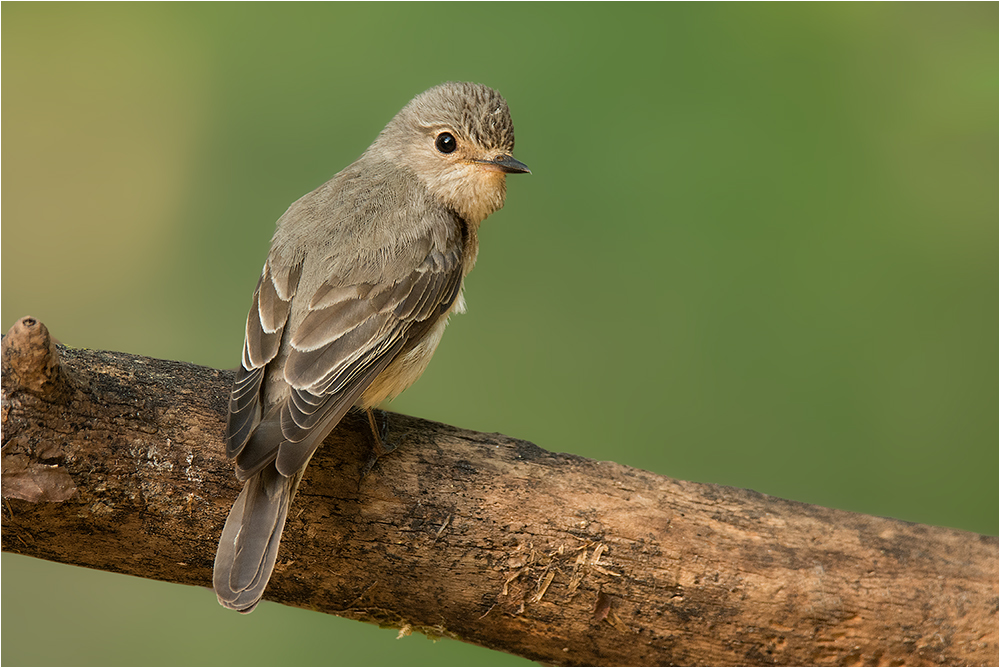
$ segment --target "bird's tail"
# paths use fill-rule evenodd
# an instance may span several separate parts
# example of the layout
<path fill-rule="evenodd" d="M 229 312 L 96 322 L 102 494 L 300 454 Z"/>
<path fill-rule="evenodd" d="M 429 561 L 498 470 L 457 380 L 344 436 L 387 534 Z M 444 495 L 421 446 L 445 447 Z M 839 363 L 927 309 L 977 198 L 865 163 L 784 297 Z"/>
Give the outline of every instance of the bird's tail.
<path fill-rule="evenodd" d="M 281 475 L 272 463 L 249 478 L 230 512 L 221 536 L 214 566 L 213 584 L 221 605 L 247 614 L 256 607 L 272 574 L 289 506 L 301 478 L 302 471 L 291 477 Z"/>

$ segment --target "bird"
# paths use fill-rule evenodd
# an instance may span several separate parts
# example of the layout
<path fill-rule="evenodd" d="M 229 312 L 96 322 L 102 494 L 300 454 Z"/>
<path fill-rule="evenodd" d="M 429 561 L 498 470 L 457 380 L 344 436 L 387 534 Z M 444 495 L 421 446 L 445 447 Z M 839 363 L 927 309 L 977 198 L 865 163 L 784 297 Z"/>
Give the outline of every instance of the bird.
<path fill-rule="evenodd" d="M 214 564 L 213 583 L 220 605 L 249 614 L 261 599 L 273 571 L 288 510 L 311 456 L 352 407 L 366 411 L 378 444 L 372 409 L 406 389 L 422 374 L 439 343 L 450 314 L 464 312 L 463 281 L 477 260 L 479 224 L 505 204 L 507 174 L 531 173 L 527 166 L 513 157 L 514 131 L 508 104 L 496 90 L 477 83 L 446 82 L 416 96 L 394 116 L 361 156 L 323 185 L 295 201 L 278 220 L 247 318 L 241 366 L 237 369 L 230 397 L 225 443 L 227 457 L 235 459 L 236 477 L 245 484 L 225 521 Z"/>

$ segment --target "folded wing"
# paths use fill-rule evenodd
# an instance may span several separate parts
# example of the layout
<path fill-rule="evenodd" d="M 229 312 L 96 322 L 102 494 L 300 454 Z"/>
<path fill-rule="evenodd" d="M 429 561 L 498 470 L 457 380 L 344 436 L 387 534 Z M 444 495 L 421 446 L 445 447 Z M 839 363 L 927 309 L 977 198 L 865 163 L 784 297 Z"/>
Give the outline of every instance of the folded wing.
<path fill-rule="evenodd" d="M 291 476 L 304 467 L 319 444 L 379 374 L 398 356 L 414 345 L 453 306 L 462 284 L 461 247 L 456 244 L 443 250 L 433 247 L 419 265 L 398 279 L 345 285 L 332 276 L 311 295 L 307 312 L 293 332 L 284 332 L 296 293 L 300 267 L 277 275 L 265 264 L 248 319 L 242 367 L 238 372 L 231 397 L 227 454 L 237 457 L 237 475 L 245 480 L 273 461 L 280 475 Z M 276 358 L 283 335 L 290 350 L 284 362 L 284 378 L 292 390 L 289 397 L 262 415 L 261 392 L 267 365 Z"/>

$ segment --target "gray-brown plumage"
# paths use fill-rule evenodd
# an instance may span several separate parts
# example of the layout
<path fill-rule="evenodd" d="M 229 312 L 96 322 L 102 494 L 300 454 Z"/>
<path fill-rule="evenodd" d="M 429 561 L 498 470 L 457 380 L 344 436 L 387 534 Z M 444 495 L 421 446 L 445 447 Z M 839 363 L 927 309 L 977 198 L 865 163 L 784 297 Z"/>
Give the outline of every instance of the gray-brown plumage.
<path fill-rule="evenodd" d="M 404 390 L 420 376 L 438 344 L 450 312 L 464 310 L 462 282 L 476 260 L 478 224 L 504 204 L 506 173 L 528 173 L 527 167 L 513 158 L 514 134 L 507 103 L 496 91 L 476 83 L 445 83 L 414 98 L 390 122 L 360 158 L 322 186 L 296 201 L 279 220 L 247 320 L 243 359 L 231 393 L 226 455 L 236 458 L 236 473 L 245 484 L 226 521 L 215 562 L 214 585 L 221 605 L 248 613 L 256 606 L 271 575 L 291 499 L 314 451 L 352 406 L 369 409 Z"/>

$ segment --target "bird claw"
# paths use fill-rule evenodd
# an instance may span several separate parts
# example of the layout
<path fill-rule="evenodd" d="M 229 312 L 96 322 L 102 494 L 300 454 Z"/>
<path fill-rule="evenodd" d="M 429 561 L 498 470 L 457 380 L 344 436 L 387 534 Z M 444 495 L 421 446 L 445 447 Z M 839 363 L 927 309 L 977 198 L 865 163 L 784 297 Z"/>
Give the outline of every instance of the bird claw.
<path fill-rule="evenodd" d="M 381 415 L 381 425 L 377 424 L 373 409 L 366 409 L 373 442 L 371 454 L 362 468 L 361 476 L 362 480 L 371 470 L 380 458 L 391 453 L 397 448 L 397 444 L 389 443 L 387 439 L 389 428 L 388 412 L 380 409 L 376 409 Z"/>

